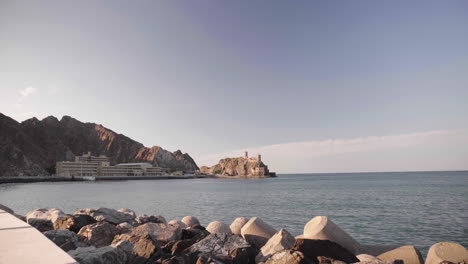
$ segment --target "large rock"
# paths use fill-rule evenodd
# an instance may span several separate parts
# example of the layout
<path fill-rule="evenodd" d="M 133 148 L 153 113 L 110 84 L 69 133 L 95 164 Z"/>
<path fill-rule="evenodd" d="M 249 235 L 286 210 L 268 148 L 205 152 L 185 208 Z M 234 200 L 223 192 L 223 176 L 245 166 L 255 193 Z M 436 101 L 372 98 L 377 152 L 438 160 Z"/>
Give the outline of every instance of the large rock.
<path fill-rule="evenodd" d="M 135 219 L 138 224 L 153 223 L 167 223 L 166 219 L 162 216 L 158 215 L 148 215 L 144 214 L 139 216 Z"/>
<path fill-rule="evenodd" d="M 189 239 L 194 241 L 197 242 L 204 238 L 210 234 L 205 228 L 200 225 L 194 225 L 194 226 L 182 230 L 182 239 Z"/>
<path fill-rule="evenodd" d="M 268 259 L 265 263 L 266 264 L 306 264 L 315 263 L 317 262 L 312 262 L 307 259 L 302 252 L 293 250 L 286 249 L 276 253 Z"/>
<path fill-rule="evenodd" d="M 310 220 L 304 227 L 304 232 L 301 238 L 310 239 L 330 240 L 339 244 L 348 250 L 353 253 L 357 253 L 362 246 L 348 234 L 344 231 L 327 217 L 325 216 L 317 216 Z"/>
<path fill-rule="evenodd" d="M 84 240 L 87 244 L 92 245 L 96 247 L 102 247 L 107 246 L 111 244 L 113 240 L 115 235 L 119 234 L 119 229 L 115 226 L 107 222 L 97 222 L 97 223 L 85 226 L 81 228 L 78 234 L 79 235 L 83 236 Z"/>
<path fill-rule="evenodd" d="M 244 217 L 238 217 L 231 223 L 230 228 L 232 233 L 236 235 L 241 235 L 241 231 L 242 227 L 249 221 Z"/>
<path fill-rule="evenodd" d="M 50 220 L 37 218 L 29 218 L 27 221 L 28 225 L 29 224 L 41 232 L 49 231 L 54 229 L 53 226 L 52 222 Z"/>
<path fill-rule="evenodd" d="M 196 217 L 192 216 L 186 216 L 182 218 L 181 222 L 183 222 L 187 227 L 191 227 L 195 225 L 199 225 L 200 223 L 198 219 Z"/>
<path fill-rule="evenodd" d="M 59 219 L 61 219 L 67 217 L 67 216 L 64 212 L 59 209 L 55 208 L 53 208 L 49 210 L 44 208 L 40 208 L 30 212 L 26 214 L 26 220 L 29 220 L 29 218 L 32 218 L 49 220 L 53 223 Z"/>
<path fill-rule="evenodd" d="M 429 249 L 425 263 L 426 264 L 438 264 L 444 261 L 447 261 L 455 263 L 468 262 L 468 252 L 466 248 L 459 244 L 451 242 L 441 242 L 435 244 Z"/>
<path fill-rule="evenodd" d="M 214 222 L 210 222 L 206 228 L 207 231 L 213 234 L 231 234 L 231 230 L 230 230 L 229 226 L 219 221 L 212 221 Z"/>
<path fill-rule="evenodd" d="M 184 223 L 182 221 L 173 219 L 174 220 L 169 221 L 168 224 L 170 225 L 177 226 L 182 229 L 189 227 Z"/>
<path fill-rule="evenodd" d="M 160 252 L 160 248 L 155 240 L 153 240 L 149 234 L 142 235 L 130 234 L 121 234 L 115 236 L 112 244 L 117 244 L 122 241 L 127 241 L 133 244 L 132 254 L 138 257 L 131 262 L 145 262 L 153 256 L 158 254 Z"/>
<path fill-rule="evenodd" d="M 360 254 L 356 256 L 356 257 L 361 261 L 356 263 L 363 264 L 404 264 L 402 260 L 396 260 L 388 261 L 384 261 L 374 256 L 367 254 Z"/>
<path fill-rule="evenodd" d="M 69 230 L 64 229 L 62 230 L 51 230 L 43 233 L 44 235 L 52 241 L 63 250 L 66 251 L 74 250 L 78 247 L 87 247 L 87 245 L 79 240 L 79 238 L 77 234 Z"/>
<path fill-rule="evenodd" d="M 107 263 L 118 264 L 127 264 L 130 258 L 127 248 L 133 246 L 127 242 L 125 242 L 129 244 L 120 244 L 97 248 L 93 246 L 89 247 L 81 247 L 74 250 L 69 251 L 68 254 L 77 261 L 81 264 L 103 264 Z"/>
<path fill-rule="evenodd" d="M 164 242 L 174 241 L 182 239 L 182 229 L 178 226 L 171 225 L 167 224 L 157 223 L 147 223 L 136 227 L 131 230 L 131 234 L 142 236 L 147 234 L 151 236 L 153 240 Z"/>
<path fill-rule="evenodd" d="M 352 253 L 345 248 L 338 244 L 332 241 L 326 240 L 299 239 L 297 239 L 293 248 L 294 250 L 302 252 L 308 259 L 316 261 L 319 256 L 330 258 L 337 260 L 343 261 L 347 263 L 352 263 L 359 262 L 359 259 Z"/>
<path fill-rule="evenodd" d="M 406 245 L 408 246 L 403 246 L 389 251 L 384 253 L 377 256 L 380 259 L 384 261 L 401 260 L 406 264 L 423 264 L 423 259 L 420 252 L 413 246 L 412 246 Z"/>
<path fill-rule="evenodd" d="M 257 263 L 266 261 L 266 260 L 277 252 L 278 252 L 285 249 L 289 249 L 293 247 L 295 243 L 295 239 L 287 230 L 283 229 L 279 231 L 269 239 L 267 243 L 261 248 L 256 258 Z"/>
<path fill-rule="evenodd" d="M 88 208 L 86 209 L 82 209 L 75 212 L 74 215 L 88 215 L 94 218 L 97 222 L 105 221 L 116 225 L 125 222 L 132 222 L 135 220 L 135 216 L 134 212 L 133 214 L 126 212 L 121 212 L 114 209 L 107 208 L 101 207 L 103 208 L 93 209 Z M 124 209 L 127 210 L 129 209 Z"/>
<path fill-rule="evenodd" d="M 263 221 L 259 218 L 253 217 L 241 228 L 241 234 L 243 238 L 256 248 L 259 249 L 264 246 L 269 239 L 276 233 L 275 229 Z"/>
<path fill-rule="evenodd" d="M 254 251 L 249 243 L 240 237 L 239 236 L 223 234 L 218 234 L 214 233 L 216 234 L 211 234 L 202 240 L 194 244 L 185 250 L 184 252 L 189 254 L 192 253 L 200 253 L 205 256 L 214 258 L 221 261 L 232 261 L 236 263 L 240 263 L 240 259 L 247 259 L 246 263 L 254 263 L 255 256 Z"/>
<path fill-rule="evenodd" d="M 82 227 L 95 223 L 96 223 L 96 220 L 92 217 L 88 215 L 69 215 L 64 218 L 59 219 L 53 223 L 54 229 L 67 229 L 76 233 L 78 233 Z"/>

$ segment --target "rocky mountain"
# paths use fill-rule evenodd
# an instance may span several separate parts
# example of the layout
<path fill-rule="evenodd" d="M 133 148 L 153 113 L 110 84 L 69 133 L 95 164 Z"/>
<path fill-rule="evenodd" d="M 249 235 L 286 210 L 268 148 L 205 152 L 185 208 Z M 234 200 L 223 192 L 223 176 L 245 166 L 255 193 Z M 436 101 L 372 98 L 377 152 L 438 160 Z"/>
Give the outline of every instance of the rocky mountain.
<path fill-rule="evenodd" d="M 53 173 L 56 161 L 68 160 L 73 161 L 76 155 L 81 155 L 89 151 L 94 155 L 105 155 L 111 158 L 111 163 L 144 162 L 149 162 L 156 166 L 188 171 L 198 169 L 197 165 L 189 155 L 180 151 L 170 152 L 158 146 L 148 147 L 123 135 L 106 128 L 99 124 L 81 122 L 69 116 L 63 116 L 61 120 L 51 116 L 43 119 L 31 118 L 20 123 L 0 113 L 0 176 L 9 175 L 47 175 Z"/>
<path fill-rule="evenodd" d="M 266 165 L 261 161 L 260 157 L 253 157 L 249 158 L 246 156 L 242 157 L 229 158 L 221 159 L 216 165 L 209 167 L 203 165 L 200 169 L 200 173 L 210 174 L 214 174 L 220 176 L 235 177 L 274 177 L 276 173 L 271 173 Z"/>

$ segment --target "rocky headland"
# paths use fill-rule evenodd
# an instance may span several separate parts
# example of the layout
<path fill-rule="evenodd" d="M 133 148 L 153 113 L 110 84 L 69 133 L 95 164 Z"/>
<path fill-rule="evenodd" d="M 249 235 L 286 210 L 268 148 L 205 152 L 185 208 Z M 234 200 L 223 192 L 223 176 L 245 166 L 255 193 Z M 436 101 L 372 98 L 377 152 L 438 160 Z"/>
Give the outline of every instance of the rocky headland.
<path fill-rule="evenodd" d="M 55 165 L 57 161 L 72 161 L 77 156 L 89 151 L 95 155 L 107 155 L 112 163 L 147 162 L 159 167 L 168 168 L 174 170 L 191 171 L 198 170 L 197 164 L 187 153 L 183 153 L 179 150 L 172 152 L 166 150 L 158 146 L 148 147 L 124 135 L 115 132 L 99 124 L 91 123 L 84 123 L 69 116 L 63 116 L 60 120 L 52 116 L 39 120 L 33 117 L 20 123 L 11 118 L 0 113 L 0 176 L 20 176 L 52 175 L 55 171 Z"/>
<path fill-rule="evenodd" d="M 294 237 L 285 229 L 276 230 L 257 216 L 249 219 L 241 217 L 235 219 L 230 225 L 217 221 L 210 222 L 205 228 L 196 217 L 191 216 L 169 221 L 160 215 L 137 215 L 132 210 L 123 208 L 118 210 L 108 208 L 84 209 L 68 214 L 56 208 L 50 209 L 38 209 L 30 212 L 23 216 L 15 214 L 13 210 L 0 204 L 0 209 L 5 211 L 28 223 L 39 231 L 81 264 L 98 264 L 102 263 L 125 264 L 139 263 L 182 264 L 218 264 L 222 263 L 253 264 L 259 263 L 270 264 L 336 264 L 351 263 L 374 264 L 411 264 L 468 263 L 468 250 L 461 245 L 450 242 L 443 242 L 435 244 L 431 247 L 425 260 L 415 246 L 362 245 L 325 216 L 317 216 L 305 224 L 303 235 Z"/>
<path fill-rule="evenodd" d="M 210 167 L 204 166 L 200 167 L 200 172 L 206 174 L 211 174 L 221 178 L 257 178 L 274 177 L 277 175 L 273 172 L 270 172 L 267 165 L 262 162 L 260 154 L 255 157 L 248 157 L 248 153 L 245 151 L 244 156 L 240 157 L 226 158 L 220 160 L 217 164 Z"/>

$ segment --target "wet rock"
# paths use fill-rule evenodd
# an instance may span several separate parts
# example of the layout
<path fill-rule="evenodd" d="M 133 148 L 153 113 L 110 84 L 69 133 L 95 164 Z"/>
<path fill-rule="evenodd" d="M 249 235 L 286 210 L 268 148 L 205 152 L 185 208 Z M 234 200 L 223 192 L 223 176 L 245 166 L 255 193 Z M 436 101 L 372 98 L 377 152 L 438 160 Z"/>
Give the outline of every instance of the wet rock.
<path fill-rule="evenodd" d="M 113 240 L 115 235 L 119 234 L 120 231 L 117 228 L 117 227 L 107 222 L 98 222 L 93 224 L 85 226 L 81 228 L 78 234 L 82 236 L 84 240 L 87 244 L 92 245 L 98 248 L 101 247 L 107 246 L 111 244 Z"/>
<path fill-rule="evenodd" d="M 420 252 L 413 246 L 403 246 L 386 252 L 377 256 L 380 259 L 384 261 L 402 260 L 405 264 L 423 264 L 424 262 Z"/>
<path fill-rule="evenodd" d="M 87 247 L 87 245 L 79 240 L 79 238 L 77 234 L 69 230 L 63 229 L 59 230 L 52 230 L 44 232 L 43 234 L 52 241 L 63 250 L 66 251 L 74 250 L 78 247 Z"/>
<path fill-rule="evenodd" d="M 55 208 L 53 208 L 49 210 L 44 208 L 40 208 L 30 212 L 26 214 L 26 220 L 29 220 L 29 218 L 32 218 L 49 220 L 53 223 L 59 219 L 61 219 L 67 217 L 67 216 L 64 212 L 59 209 Z"/>
<path fill-rule="evenodd" d="M 88 215 L 69 215 L 65 217 L 60 219 L 56 220 L 53 225 L 54 229 L 67 229 L 76 233 L 78 233 L 82 227 L 95 223 L 96 223 L 96 220 L 92 217 Z"/>
<path fill-rule="evenodd" d="M 182 218 L 181 222 L 182 222 L 188 227 L 195 226 L 193 225 L 198 225 L 200 224 L 199 220 L 195 217 L 191 216 L 184 216 L 186 217 Z"/>
<path fill-rule="evenodd" d="M 451 242 L 440 242 L 432 245 L 428 252 L 425 264 L 437 264 L 443 262 L 461 263 L 463 262 L 468 263 L 468 252 L 466 248 L 459 244 Z"/>
<path fill-rule="evenodd" d="M 129 242 L 133 244 L 132 253 L 135 257 L 132 259 L 132 263 L 143 263 L 147 261 L 151 258 L 160 254 L 161 249 L 155 240 L 153 240 L 149 234 L 142 235 L 130 234 L 121 234 L 115 236 L 111 244 L 117 244 L 120 242 L 125 241 Z"/>
<path fill-rule="evenodd" d="M 199 225 L 195 225 L 191 227 L 186 229 L 183 229 L 182 232 L 182 238 L 185 239 L 191 239 L 197 242 L 210 234 L 206 229 Z"/>
<path fill-rule="evenodd" d="M 182 237 L 182 230 L 180 227 L 172 225 L 160 223 L 147 223 L 134 228 L 131 231 L 132 234 L 141 235 L 145 235 L 147 234 L 151 236 L 153 240 L 165 242 L 180 240 Z"/>
<path fill-rule="evenodd" d="M 306 264 L 313 263 L 306 258 L 302 252 L 293 250 L 286 249 L 278 252 L 271 256 L 265 263 L 266 264 Z"/>
<path fill-rule="evenodd" d="M 53 230 L 53 225 L 51 221 L 46 219 L 34 218 L 29 218 L 27 221 L 28 225 L 29 224 L 41 232 L 50 231 L 48 230 Z"/>
<path fill-rule="evenodd" d="M 125 222 L 133 222 L 135 219 L 134 213 L 132 214 L 127 211 L 125 212 L 121 212 L 114 209 L 107 208 L 101 207 L 102 208 L 94 209 L 89 209 L 91 208 L 83 209 L 79 210 L 74 213 L 74 215 L 88 215 L 94 218 L 97 222 L 105 221 L 115 225 Z"/>
<path fill-rule="evenodd" d="M 223 234 L 218 234 L 214 233 L 216 234 L 211 234 L 202 240 L 194 244 L 188 248 L 183 252 L 188 253 L 200 253 L 203 255 L 216 259 L 220 261 L 226 260 L 228 261 L 232 260 L 232 253 L 239 249 L 246 248 L 251 248 L 251 245 L 245 240 L 238 236 Z M 251 260 L 254 264 L 255 253 L 251 255 Z M 236 254 L 239 255 L 239 253 Z"/>
<path fill-rule="evenodd" d="M 212 234 L 231 234 L 231 231 L 229 227 L 225 224 L 221 222 L 217 221 L 212 221 L 214 222 L 210 222 L 206 228 L 206 230 Z"/>
<path fill-rule="evenodd" d="M 317 257 L 321 256 L 338 260 L 343 261 L 347 263 L 352 263 L 359 262 L 359 259 L 356 258 L 356 256 L 340 245 L 332 241 L 326 240 L 301 239 L 297 239 L 293 248 L 294 250 L 302 252 L 306 258 L 316 261 Z"/>
<path fill-rule="evenodd" d="M 116 244 L 118 245 L 104 246 L 106 247 L 97 248 L 93 246 L 87 247 L 81 247 L 74 250 L 68 252 L 69 255 L 81 264 L 94 264 L 103 263 L 122 264 L 126 264 L 130 258 L 127 252 L 127 248 L 133 246 L 126 244 Z"/>
<path fill-rule="evenodd" d="M 241 232 L 242 237 L 247 241 L 253 246 L 259 249 L 264 246 L 269 239 L 276 233 L 275 229 L 263 221 L 259 218 L 253 217 L 242 227 Z"/>
<path fill-rule="evenodd" d="M 249 221 L 244 217 L 238 217 L 231 223 L 230 228 L 232 233 L 236 235 L 241 235 L 241 231 L 242 227 Z"/>
<path fill-rule="evenodd" d="M 144 214 L 139 216 L 135 219 L 138 224 L 153 223 L 167 223 L 165 218 L 163 216 L 157 215 L 148 215 Z"/>
<path fill-rule="evenodd" d="M 256 258 L 257 263 L 266 261 L 267 259 L 277 252 L 278 252 L 285 249 L 289 249 L 293 247 L 295 243 L 295 239 L 289 232 L 284 229 L 282 229 L 279 231 L 269 239 L 267 243 L 261 248 Z"/>

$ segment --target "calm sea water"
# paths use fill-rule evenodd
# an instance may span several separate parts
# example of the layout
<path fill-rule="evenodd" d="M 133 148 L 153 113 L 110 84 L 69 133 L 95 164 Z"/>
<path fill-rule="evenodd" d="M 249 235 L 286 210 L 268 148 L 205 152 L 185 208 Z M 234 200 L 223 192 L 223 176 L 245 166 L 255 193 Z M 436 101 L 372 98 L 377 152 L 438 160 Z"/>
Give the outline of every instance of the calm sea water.
<path fill-rule="evenodd" d="M 218 220 L 229 224 L 237 217 L 242 216 L 247 217 L 258 216 L 276 228 L 285 228 L 294 235 L 301 234 L 305 223 L 316 215 L 325 215 L 363 244 L 409 244 L 417 246 L 424 252 L 434 243 L 442 241 L 453 241 L 468 246 L 468 172 L 412 172 L 388 173 L 310 174 L 281 175 L 277 178 L 240 180 L 214 179 L 137 181 L 56 183 L 8 184 L 0 185 L 0 203 L 10 207 L 19 213 L 24 214 L 33 209 L 44 207 L 48 208 L 57 207 L 70 214 L 81 208 L 109 207 L 118 209 L 124 207 L 132 209 L 138 214 L 159 214 L 165 216 L 167 220 L 180 218 L 186 215 L 194 215 L 205 225 L 214 220 Z"/>

